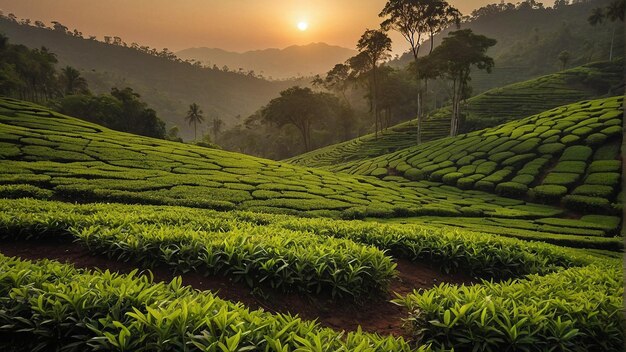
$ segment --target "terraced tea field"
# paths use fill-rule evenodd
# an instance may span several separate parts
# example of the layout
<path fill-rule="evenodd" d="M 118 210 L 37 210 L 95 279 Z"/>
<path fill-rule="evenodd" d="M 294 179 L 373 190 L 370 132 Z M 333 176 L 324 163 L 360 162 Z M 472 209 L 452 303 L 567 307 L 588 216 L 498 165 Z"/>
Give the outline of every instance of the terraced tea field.
<path fill-rule="evenodd" d="M 464 105 L 464 111 L 467 115 L 467 124 L 475 129 L 492 127 L 502 123 L 527 117 L 563 105 L 590 99 L 605 97 L 611 91 L 619 93 L 623 78 L 623 59 L 613 62 L 599 62 L 567 70 L 553 74 L 491 90 L 468 99 Z M 416 137 L 416 128 L 415 121 L 409 121 L 389 128 L 376 140 L 373 134 L 323 148 L 285 160 L 296 165 L 315 167 L 328 167 L 344 163 L 359 161 L 409 148 L 415 145 Z M 422 141 L 431 141 L 449 136 L 450 126 L 450 109 L 446 107 L 435 111 L 423 122 Z"/>
<path fill-rule="evenodd" d="M 376 176 L 389 181 L 397 181 L 410 185 L 406 180 L 440 182 L 465 190 L 471 189 L 497 193 L 504 196 L 551 204 L 562 204 L 570 210 L 601 214 L 621 215 L 621 162 L 619 158 L 622 134 L 623 97 L 581 102 L 553 109 L 541 114 L 480 131 L 428 143 L 361 162 L 346 163 L 330 169 L 353 174 Z"/>
<path fill-rule="evenodd" d="M 534 217 L 553 216 L 560 213 L 559 209 L 531 205 L 481 192 L 470 195 L 455 194 L 437 185 L 424 183 L 409 189 L 393 182 L 382 181 L 374 177 L 349 176 L 310 168 L 304 168 L 233 153 L 153 139 L 143 138 L 110 130 L 24 103 L 3 99 L 0 103 L 0 155 L 3 167 L 0 171 L 0 196 L 11 198 L 28 196 L 43 199 L 61 199 L 73 201 L 113 201 L 127 203 L 178 205 L 225 210 L 241 209 L 253 211 L 299 215 L 352 218 L 369 216 L 388 217 L 403 214 L 438 214 L 440 210 L 459 215 L 468 204 L 491 203 L 477 214 L 512 217 Z"/>
<path fill-rule="evenodd" d="M 566 105 L 528 118 L 450 139 L 443 139 L 368 160 L 336 166 L 343 172 L 303 167 L 221 151 L 116 132 L 16 100 L 0 98 L 0 348 L 9 350 L 118 351 L 408 351 L 474 350 L 565 351 L 621 351 L 624 341 L 621 216 L 619 148 L 622 99 L 617 97 Z M 547 198 L 541 195 L 546 186 L 564 186 L 567 191 Z M 574 173 L 577 181 L 564 184 L 550 183 Z M 512 193 L 512 182 L 526 187 L 524 192 Z M 469 185 L 459 183 L 464 177 L 475 181 Z M 594 207 L 603 198 L 601 215 Z"/>

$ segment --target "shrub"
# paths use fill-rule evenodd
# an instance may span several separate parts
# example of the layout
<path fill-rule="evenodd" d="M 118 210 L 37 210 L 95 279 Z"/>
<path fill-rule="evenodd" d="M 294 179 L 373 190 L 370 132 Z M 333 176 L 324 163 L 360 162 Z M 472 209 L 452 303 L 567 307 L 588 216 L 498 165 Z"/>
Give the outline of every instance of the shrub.
<path fill-rule="evenodd" d="M 595 133 L 590 135 L 585 139 L 585 143 L 588 145 L 594 146 L 599 145 L 605 142 L 607 138 L 608 137 L 604 134 L 600 133 Z"/>
<path fill-rule="evenodd" d="M 372 171 L 370 174 L 372 176 L 381 178 L 382 177 L 387 176 L 388 172 L 389 171 L 385 168 L 379 167 Z"/>
<path fill-rule="evenodd" d="M 456 185 L 458 180 L 464 176 L 463 173 L 457 172 L 452 172 L 443 176 L 442 180 L 445 184 L 452 185 Z"/>
<path fill-rule="evenodd" d="M 592 155 L 593 151 L 590 147 L 586 146 L 576 145 L 578 146 L 571 146 L 566 149 L 562 155 L 559 160 L 562 161 L 582 161 L 586 162 Z"/>
<path fill-rule="evenodd" d="M 516 155 L 505 160 L 501 163 L 504 166 L 511 166 L 520 164 L 531 159 L 534 159 L 536 156 L 536 154 L 526 154 Z"/>
<path fill-rule="evenodd" d="M 497 185 L 496 190 L 497 193 L 503 196 L 516 198 L 523 197 L 527 193 L 528 189 L 526 185 L 514 182 L 505 182 Z"/>
<path fill-rule="evenodd" d="M 578 195 L 568 195 L 563 198 L 564 205 L 568 208 L 573 210 L 594 213 L 604 213 L 610 210 L 610 203 L 607 199 L 603 198 L 593 197 Z"/>
<path fill-rule="evenodd" d="M 620 172 L 621 168 L 621 160 L 599 160 L 591 163 L 588 170 L 589 173 L 594 173 L 615 172 Z"/>
<path fill-rule="evenodd" d="M 611 144 L 606 144 L 598 148 L 594 156 L 593 160 L 613 160 L 617 158 L 620 153 L 620 148 L 621 148 L 620 144 L 616 143 L 609 143 Z"/>
<path fill-rule="evenodd" d="M 571 173 L 582 174 L 584 173 L 587 166 L 586 162 L 580 161 L 562 161 L 557 164 L 553 170 L 553 172 Z"/>
<path fill-rule="evenodd" d="M 524 175 L 519 175 L 513 178 L 511 181 L 514 182 L 526 185 L 529 185 L 534 181 L 535 177 L 531 175 L 523 174 Z"/>
<path fill-rule="evenodd" d="M 495 186 L 496 185 L 492 182 L 481 180 L 479 181 L 477 181 L 474 186 L 475 189 L 487 192 L 491 192 L 494 190 Z"/>
<path fill-rule="evenodd" d="M 511 151 L 517 154 L 529 153 L 535 150 L 542 140 L 538 138 L 531 138 L 512 148 Z"/>
<path fill-rule="evenodd" d="M 475 184 L 476 180 L 466 177 L 461 177 L 463 178 L 459 178 L 457 182 L 457 187 L 461 189 L 466 190 L 473 188 L 474 184 Z"/>
<path fill-rule="evenodd" d="M 534 199 L 541 202 L 548 203 L 558 202 L 568 191 L 566 187 L 559 185 L 540 185 L 532 189 L 531 194 Z"/>
<path fill-rule="evenodd" d="M 404 177 L 410 180 L 417 181 L 421 180 L 423 179 L 425 175 L 423 171 L 419 169 L 412 168 L 407 170 L 404 173 Z"/>
<path fill-rule="evenodd" d="M 14 198 L 12 199 L 21 198 L 50 199 L 53 196 L 54 192 L 49 190 L 40 188 L 32 185 L 24 184 L 11 184 L 9 185 L 0 185 L 0 198 Z"/>
<path fill-rule="evenodd" d="M 550 185 L 554 185 L 571 186 L 575 184 L 579 180 L 581 176 L 579 174 L 569 173 L 561 173 L 553 172 L 548 174 L 546 178 L 544 179 L 543 184 Z"/>
<path fill-rule="evenodd" d="M 613 195 L 614 191 L 613 187 L 609 186 L 601 185 L 593 185 L 585 184 L 578 187 L 571 193 L 575 195 L 580 195 L 596 197 L 609 198 Z"/>
<path fill-rule="evenodd" d="M 544 144 L 538 147 L 538 152 L 542 154 L 551 154 L 551 155 L 559 153 L 565 148 L 565 145 L 561 143 L 547 143 L 549 144 Z"/>
<path fill-rule="evenodd" d="M 585 180 L 585 184 L 602 185 L 612 186 L 616 186 L 620 183 L 621 174 L 613 172 L 606 172 L 604 173 L 593 173 L 587 176 Z"/>

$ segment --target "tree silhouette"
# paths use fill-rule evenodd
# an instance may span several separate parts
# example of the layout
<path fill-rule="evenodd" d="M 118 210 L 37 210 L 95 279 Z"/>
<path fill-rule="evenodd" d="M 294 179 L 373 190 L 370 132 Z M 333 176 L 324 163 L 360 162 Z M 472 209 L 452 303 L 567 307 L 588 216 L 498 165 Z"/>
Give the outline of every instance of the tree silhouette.
<path fill-rule="evenodd" d="M 570 51 L 564 50 L 563 51 L 562 50 L 558 56 L 558 59 L 561 63 L 561 70 L 564 70 L 566 67 L 571 57 Z"/>
<path fill-rule="evenodd" d="M 65 95 L 80 94 L 88 94 L 88 86 L 87 82 L 84 77 L 81 77 L 80 72 L 76 69 L 70 66 L 67 66 L 61 70 L 61 75 L 60 79 L 63 89 Z"/>
<path fill-rule="evenodd" d="M 193 124 L 194 126 L 194 140 L 197 140 L 197 124 L 201 124 L 204 120 L 203 112 L 200 108 L 198 104 L 194 103 L 192 103 L 189 107 L 189 109 L 186 116 L 185 115 L 185 120 L 189 125 Z"/>
<path fill-rule="evenodd" d="M 389 0 L 378 16 L 386 19 L 381 23 L 381 27 L 386 30 L 392 29 L 400 33 L 410 46 L 414 61 L 413 64 L 417 66 L 420 48 L 429 35 L 431 42 L 430 52 L 432 52 L 434 45 L 434 36 L 453 23 L 460 24 L 460 12 L 445 1 L 441 0 Z M 417 103 L 417 144 L 421 144 L 421 135 L 423 104 L 423 94 L 427 87 L 427 80 L 424 80 L 424 88 L 421 84 L 422 77 L 416 74 L 417 86 L 417 93 L 416 97 Z M 416 69 L 414 73 L 418 74 L 421 71 Z"/>
<path fill-rule="evenodd" d="M 305 151 L 310 151 L 312 146 L 311 137 L 311 131 L 314 121 L 324 119 L 332 114 L 332 110 L 340 106 L 337 98 L 330 94 L 326 93 L 315 93 L 309 88 L 303 88 L 296 86 L 281 92 L 279 97 L 271 100 L 261 111 L 261 120 L 266 123 L 274 124 L 280 127 L 287 125 L 292 125 L 298 129 L 301 135 Z"/>
<path fill-rule="evenodd" d="M 362 59 L 366 59 L 371 70 L 371 75 L 370 92 L 372 105 L 371 107 L 375 116 L 375 138 L 378 138 L 379 124 L 381 124 L 380 113 L 378 105 L 378 98 L 379 94 L 378 87 L 378 74 L 377 69 L 379 62 L 390 57 L 389 53 L 391 50 L 391 39 L 382 30 L 373 30 L 367 29 L 358 41 L 357 46 L 360 53 L 359 55 L 363 55 Z"/>
<path fill-rule="evenodd" d="M 427 57 L 430 66 L 437 71 L 438 75 L 448 79 L 452 84 L 452 110 L 450 135 L 455 137 L 458 133 L 460 128 L 460 105 L 463 98 L 468 94 L 469 88 L 468 83 L 471 79 L 470 75 L 472 66 L 490 72 L 494 65 L 494 60 L 485 54 L 488 49 L 496 44 L 496 40 L 480 35 L 476 35 L 469 29 L 449 33 L 448 37 L 444 38 L 441 45 L 434 49 L 432 54 Z"/>
<path fill-rule="evenodd" d="M 612 23 L 618 21 L 624 22 L 624 13 L 626 10 L 626 0 L 614 0 L 605 9 L 601 8 L 594 8 L 588 18 L 588 22 L 593 26 L 597 26 L 606 22 L 610 22 Z M 615 37 L 617 26 L 614 26 L 612 33 L 611 40 L 609 57 L 609 61 L 612 61 L 614 49 Z"/>

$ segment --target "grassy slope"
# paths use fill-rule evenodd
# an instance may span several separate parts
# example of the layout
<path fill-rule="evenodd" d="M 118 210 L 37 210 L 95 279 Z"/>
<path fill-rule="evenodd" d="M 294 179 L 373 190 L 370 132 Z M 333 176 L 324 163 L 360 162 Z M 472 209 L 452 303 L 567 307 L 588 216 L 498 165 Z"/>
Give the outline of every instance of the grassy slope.
<path fill-rule="evenodd" d="M 601 62 L 587 65 L 526 81 L 491 90 L 467 100 L 468 124 L 484 128 L 545 111 L 558 106 L 583 100 L 604 96 L 622 81 L 623 60 L 613 63 Z M 290 163 L 312 167 L 330 166 L 352 161 L 362 160 L 415 146 L 416 134 L 415 121 L 410 121 L 391 127 L 377 140 L 371 135 L 316 150 L 287 160 Z M 423 123 L 423 140 L 428 141 L 444 137 L 449 134 L 449 108 L 446 107 L 433 112 L 432 117 Z"/>
<path fill-rule="evenodd" d="M 2 99 L 0 103 L 0 148 L 1 182 L 0 196 L 9 197 L 27 195 L 42 198 L 53 197 L 76 201 L 111 201 L 150 204 L 180 205 L 227 210 L 233 209 L 333 217 L 360 217 L 367 216 L 384 217 L 404 215 L 459 215 L 468 204 L 494 204 L 472 214 L 513 217 L 541 217 L 559 215 L 559 209 L 540 206 L 528 206 L 521 201 L 498 197 L 487 193 L 458 194 L 439 184 L 415 183 L 408 185 L 382 181 L 374 177 L 353 176 L 306 168 L 247 156 L 240 154 L 136 136 L 110 130 L 19 101 Z"/>

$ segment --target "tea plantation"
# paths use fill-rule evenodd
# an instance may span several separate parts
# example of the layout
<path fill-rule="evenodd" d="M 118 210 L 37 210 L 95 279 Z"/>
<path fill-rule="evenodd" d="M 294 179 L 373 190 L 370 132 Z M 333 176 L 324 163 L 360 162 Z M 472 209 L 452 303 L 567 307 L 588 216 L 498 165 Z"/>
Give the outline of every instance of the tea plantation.
<path fill-rule="evenodd" d="M 367 160 L 338 165 L 331 171 L 266 160 L 228 152 L 117 132 L 20 101 L 0 97 L 0 253 L 3 244 L 26 243 L 34 249 L 42 242 L 78 246 L 91 255 L 138 268 L 127 274 L 109 272 L 107 268 L 83 269 L 55 261 L 32 261 L 0 254 L 0 349 L 24 351 L 448 351 L 621 351 L 624 345 L 623 285 L 620 203 L 622 96 L 566 105 L 526 118 L 454 138 L 445 138 Z M 325 296 L 364 311 L 392 294 L 392 283 L 398 280 L 402 264 L 429 265 L 440 272 L 464 274 L 472 278 L 471 284 L 436 283 L 433 287 L 394 296 L 406 320 L 406 333 L 399 337 L 361 331 L 337 331 L 291 314 L 279 314 L 220 299 L 220 292 L 200 291 L 183 285 L 180 277 L 162 283 L 144 270 L 165 270 L 176 275 L 196 274 L 207 277 L 223 277 L 242 284 L 252 292 L 273 292 L 278 295 Z"/>
<path fill-rule="evenodd" d="M 616 94 L 620 93 L 620 85 L 623 80 L 623 59 L 612 62 L 602 62 L 594 63 L 491 90 L 468 99 L 463 109 L 467 119 L 466 125 L 473 130 L 495 126 L 502 123 L 540 113 L 559 106 L 584 100 L 604 97 L 612 91 Z M 287 160 L 293 164 L 314 167 L 328 167 L 342 163 L 358 161 L 398 151 L 415 145 L 416 137 L 416 128 L 415 121 L 409 121 L 389 128 L 376 140 L 373 134 L 306 153 Z M 444 107 L 433 112 L 423 123 L 422 141 L 430 141 L 449 136 L 450 128 L 450 107 Z"/>
<path fill-rule="evenodd" d="M 621 215 L 621 161 L 619 157 L 622 138 L 623 97 L 614 97 L 599 100 L 585 101 L 553 109 L 543 113 L 495 127 L 450 138 L 443 139 L 364 161 L 344 164 L 332 169 L 353 174 L 376 176 L 410 185 L 409 181 L 426 180 L 445 183 L 463 190 L 477 190 L 496 193 L 500 195 L 550 204 L 561 204 L 572 211 L 610 215 Z"/>
<path fill-rule="evenodd" d="M 125 134 L 51 112 L 43 108 L 7 99 L 0 99 L 0 158 L 3 166 L 0 170 L 0 196 L 7 198 L 24 197 L 62 199 L 72 201 L 98 201 L 166 205 L 178 205 L 225 210 L 241 209 L 263 212 L 299 215 L 352 218 L 369 216 L 382 217 L 413 215 L 459 215 L 470 205 L 485 204 L 482 210 L 471 209 L 472 216 L 486 215 L 512 217 L 551 217 L 561 213 L 560 209 L 532 205 L 480 192 L 469 195 L 455 193 L 440 185 L 427 183 L 413 184 L 409 187 L 371 177 L 342 175 L 316 169 L 300 167 L 223 151 Z"/>

